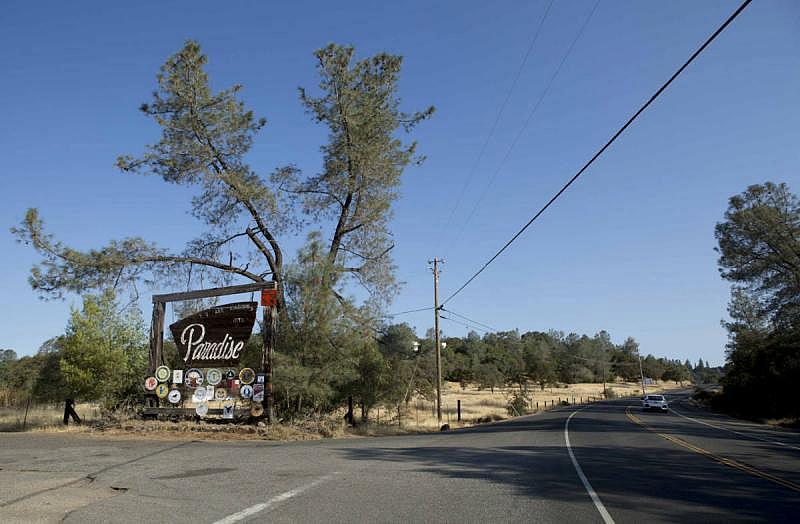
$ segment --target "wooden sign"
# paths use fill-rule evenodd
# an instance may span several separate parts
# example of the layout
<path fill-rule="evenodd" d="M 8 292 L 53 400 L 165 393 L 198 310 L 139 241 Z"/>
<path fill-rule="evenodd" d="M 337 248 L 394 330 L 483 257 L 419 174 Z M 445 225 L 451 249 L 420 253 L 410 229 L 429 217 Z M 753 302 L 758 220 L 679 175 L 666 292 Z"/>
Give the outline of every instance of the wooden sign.
<path fill-rule="evenodd" d="M 239 302 L 210 308 L 175 322 L 170 328 L 181 359 L 186 367 L 196 367 L 200 368 L 237 367 L 254 325 L 258 304 L 254 302 Z"/>

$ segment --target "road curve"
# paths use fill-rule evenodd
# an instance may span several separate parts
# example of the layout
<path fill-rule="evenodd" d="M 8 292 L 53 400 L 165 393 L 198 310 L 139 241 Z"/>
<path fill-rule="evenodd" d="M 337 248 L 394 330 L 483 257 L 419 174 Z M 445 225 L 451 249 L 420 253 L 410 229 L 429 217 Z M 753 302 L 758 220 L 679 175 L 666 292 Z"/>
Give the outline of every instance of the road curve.
<path fill-rule="evenodd" d="M 186 522 L 384 522 L 477 521 L 528 522 L 671 522 L 792 521 L 800 512 L 800 436 L 797 432 L 775 430 L 709 414 L 691 406 L 683 394 L 671 399 L 675 413 L 642 413 L 635 400 L 599 402 L 584 408 L 571 406 L 494 425 L 446 433 L 382 438 L 334 440 L 282 444 L 266 442 L 176 442 L 111 440 L 53 434 L 0 434 L 0 521 L 126 522 L 132 520 Z"/>

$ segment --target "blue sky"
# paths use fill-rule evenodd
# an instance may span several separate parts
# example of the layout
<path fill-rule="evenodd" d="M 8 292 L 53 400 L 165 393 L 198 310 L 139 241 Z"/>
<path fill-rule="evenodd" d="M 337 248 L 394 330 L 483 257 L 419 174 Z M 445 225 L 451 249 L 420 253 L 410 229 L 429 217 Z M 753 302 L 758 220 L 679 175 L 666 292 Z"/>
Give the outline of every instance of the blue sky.
<path fill-rule="evenodd" d="M 304 2 L 154 2 L 122 3 L 6 2 L 0 24 L 0 156 L 0 190 L 5 198 L 0 210 L 1 347 L 33 354 L 43 341 L 64 331 L 74 295 L 61 302 L 41 302 L 25 282 L 36 253 L 16 243 L 6 229 L 20 222 L 27 207 L 38 207 L 53 234 L 77 248 L 98 247 L 113 238 L 138 235 L 176 249 L 199 231 L 188 211 L 188 191 L 153 178 L 121 174 L 113 166 L 117 154 L 136 154 L 159 137 L 157 128 L 136 110 L 154 88 L 158 66 L 188 38 L 198 39 L 209 57 L 209 74 L 216 88 L 242 83 L 245 103 L 270 121 L 254 145 L 249 161 L 264 175 L 277 166 L 293 162 L 309 173 L 319 169 L 326 132 L 307 117 L 297 99 L 297 86 L 317 86 L 312 51 L 330 42 L 354 44 L 360 57 L 384 50 L 405 56 L 400 92 L 407 111 L 436 105 L 437 114 L 414 133 L 427 162 L 406 172 L 393 223 L 399 279 L 406 282 L 393 311 L 429 306 L 433 299 L 427 259 L 446 257 L 440 292 L 447 297 L 490 257 L 594 152 L 739 4 L 731 1 L 602 1 L 527 127 L 521 128 L 596 1 L 556 0 L 475 174 L 458 200 L 547 5 L 547 0 L 531 2 L 355 2 L 339 4 Z M 572 331 L 591 334 L 605 328 L 616 342 L 633 335 L 645 353 L 723 363 L 726 336 L 722 326 L 729 286 L 717 276 L 713 229 L 727 206 L 727 198 L 753 184 L 772 179 L 800 192 L 800 104 L 800 5 L 790 0 L 757 0 L 535 225 L 448 306 L 454 311 L 499 329 Z M 431 311 L 399 317 L 422 333 L 433 324 Z M 462 335 L 467 329 L 444 321 L 445 334 Z M 487 194 L 469 223 L 463 222 L 483 192 Z M 521 138 L 509 154 L 509 145 L 522 128 Z M 299 239 L 285 238 L 291 252 Z"/>

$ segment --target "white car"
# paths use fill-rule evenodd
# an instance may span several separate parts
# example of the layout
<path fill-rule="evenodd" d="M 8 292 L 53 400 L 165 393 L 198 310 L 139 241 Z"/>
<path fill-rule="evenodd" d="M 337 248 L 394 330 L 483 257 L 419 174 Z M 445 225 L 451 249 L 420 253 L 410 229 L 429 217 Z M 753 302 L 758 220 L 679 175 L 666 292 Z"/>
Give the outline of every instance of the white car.
<path fill-rule="evenodd" d="M 667 401 L 663 395 L 646 395 L 642 401 L 642 406 L 644 410 L 659 410 L 666 413 L 669 407 Z"/>

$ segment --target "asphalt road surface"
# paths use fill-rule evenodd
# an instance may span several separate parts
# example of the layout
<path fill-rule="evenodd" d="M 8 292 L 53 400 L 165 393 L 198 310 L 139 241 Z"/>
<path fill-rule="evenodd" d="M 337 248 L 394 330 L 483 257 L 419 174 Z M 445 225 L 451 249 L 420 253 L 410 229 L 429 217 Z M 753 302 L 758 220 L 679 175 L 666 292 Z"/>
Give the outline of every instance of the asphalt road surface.
<path fill-rule="evenodd" d="M 179 442 L 114 440 L 59 434 L 0 434 L 0 522 L 258 522 L 665 522 L 800 521 L 800 433 L 747 423 L 692 408 L 683 395 L 671 396 L 671 413 L 643 413 L 635 400 L 623 400 L 570 407 L 479 428 L 427 435 L 289 443 L 251 442 Z"/>

